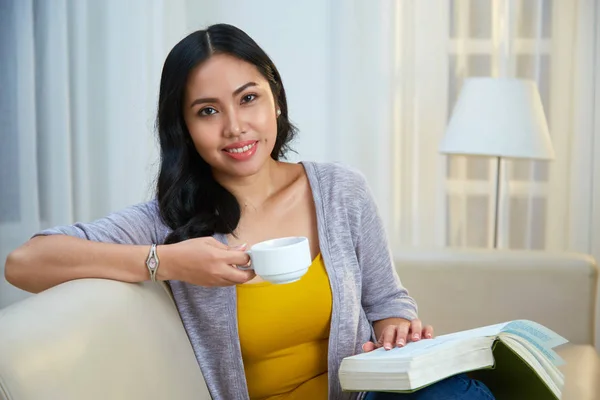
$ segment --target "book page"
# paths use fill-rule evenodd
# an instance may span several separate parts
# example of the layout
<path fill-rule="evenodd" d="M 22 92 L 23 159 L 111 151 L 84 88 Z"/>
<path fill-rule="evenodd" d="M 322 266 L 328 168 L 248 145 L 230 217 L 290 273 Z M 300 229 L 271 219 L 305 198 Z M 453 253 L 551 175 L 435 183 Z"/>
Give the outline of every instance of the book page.
<path fill-rule="evenodd" d="M 508 323 L 502 330 L 502 334 L 511 334 L 522 338 L 541 353 L 542 355 L 556 366 L 564 365 L 564 361 L 552 348 L 568 342 L 565 338 L 539 324 L 532 321 L 524 320 L 518 320 Z"/>
<path fill-rule="evenodd" d="M 452 340 L 465 339 L 488 336 L 496 336 L 504 330 L 506 326 L 510 324 L 509 322 L 504 322 L 506 323 L 501 323 L 482 327 L 448 334 L 438 336 L 436 340 L 448 341 Z"/>
<path fill-rule="evenodd" d="M 524 320 L 516 320 L 439 336 L 432 339 L 423 339 L 417 342 L 410 342 L 402 348 L 395 348 L 388 350 L 380 348 L 371 352 L 352 356 L 353 359 L 409 359 L 421 354 L 438 350 L 437 347 L 446 346 L 450 343 L 470 339 L 485 337 L 496 337 L 504 333 L 509 333 L 523 338 L 556 365 L 561 365 L 562 359 L 551 349 L 568 341 L 561 336 L 539 324 L 532 321 Z"/>
<path fill-rule="evenodd" d="M 432 350 L 437 347 L 443 346 L 449 341 L 437 340 L 440 338 L 435 338 L 433 339 L 423 339 L 417 342 L 410 342 L 403 347 L 400 348 L 396 347 L 390 350 L 386 350 L 382 348 L 377 349 L 368 353 L 364 353 L 350 357 L 353 359 L 409 359 L 415 356 Z"/>
<path fill-rule="evenodd" d="M 380 348 L 371 352 L 357 355 L 352 357 L 354 359 L 364 359 L 387 358 L 395 359 L 412 358 L 418 355 L 432 351 L 435 347 L 445 346 L 452 342 L 484 337 L 496 337 L 508 323 L 501 323 L 488 326 L 439 336 L 432 339 L 422 339 L 417 342 L 410 342 L 403 347 L 387 350 Z"/>
<path fill-rule="evenodd" d="M 524 338 L 531 342 L 550 349 L 566 343 L 568 342 L 568 340 L 542 325 L 532 321 L 526 320 L 516 320 L 508 323 L 502 328 L 502 332 L 508 332 Z"/>

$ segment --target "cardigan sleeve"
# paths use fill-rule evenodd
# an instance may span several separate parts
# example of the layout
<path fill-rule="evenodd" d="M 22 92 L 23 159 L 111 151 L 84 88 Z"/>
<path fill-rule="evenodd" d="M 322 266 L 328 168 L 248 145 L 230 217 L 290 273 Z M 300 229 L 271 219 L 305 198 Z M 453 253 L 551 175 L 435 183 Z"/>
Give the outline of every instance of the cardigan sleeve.
<path fill-rule="evenodd" d="M 155 200 L 134 205 L 91 222 L 78 222 L 72 225 L 59 226 L 37 232 L 34 236 L 44 236 L 61 234 L 99 242 L 121 244 L 146 245 L 164 243 L 168 230 L 161 221 L 158 212 L 158 206 Z"/>
<path fill-rule="evenodd" d="M 363 176 L 361 184 L 362 203 L 358 227 L 359 227 L 356 244 L 356 253 L 362 272 L 362 305 L 368 319 L 372 322 L 388 318 L 403 318 L 410 320 L 417 318 L 417 304 L 402 285 L 393 263 L 393 259 L 389 246 L 386 233 L 376 205 L 370 190 Z"/>

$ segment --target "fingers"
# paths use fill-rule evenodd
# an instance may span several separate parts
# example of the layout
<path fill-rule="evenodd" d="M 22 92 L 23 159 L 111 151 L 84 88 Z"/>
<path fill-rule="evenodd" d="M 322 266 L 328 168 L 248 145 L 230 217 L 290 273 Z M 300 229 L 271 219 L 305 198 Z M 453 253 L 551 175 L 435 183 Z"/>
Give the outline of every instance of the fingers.
<path fill-rule="evenodd" d="M 421 338 L 422 328 L 422 324 L 420 320 L 419 319 L 415 319 L 411 321 L 409 335 L 409 341 L 419 341 Z"/>
<path fill-rule="evenodd" d="M 248 265 L 250 261 L 250 256 L 243 251 L 239 250 L 226 250 L 219 254 L 219 258 L 221 258 L 226 264 L 231 265 L 235 265 L 244 266 Z"/>
<path fill-rule="evenodd" d="M 253 270 L 242 270 L 228 266 L 227 266 L 220 275 L 220 277 L 224 283 L 220 286 L 228 286 L 245 283 L 253 279 L 256 275 Z"/>
<path fill-rule="evenodd" d="M 406 323 L 402 323 L 397 326 L 396 339 L 396 343 L 395 343 L 398 347 L 402 347 L 406 344 L 410 326 L 410 322 L 407 321 Z"/>
<path fill-rule="evenodd" d="M 370 352 L 376 349 L 377 347 L 378 346 L 374 343 L 370 341 L 362 345 L 362 348 L 363 352 Z"/>
<path fill-rule="evenodd" d="M 406 320 L 398 324 L 392 324 L 385 327 L 378 340 L 376 343 L 371 342 L 367 342 L 362 346 L 363 352 L 369 352 L 383 346 L 387 350 L 391 350 L 394 346 L 401 347 L 405 346 L 410 341 L 416 342 L 422 339 L 429 339 L 433 338 L 434 331 L 431 325 L 422 326 L 422 323 L 418 318 L 411 321 Z"/>
<path fill-rule="evenodd" d="M 434 334 L 434 330 L 432 326 L 430 325 L 426 325 L 422 330 L 422 337 L 426 339 L 428 339 L 433 338 Z"/>
<path fill-rule="evenodd" d="M 250 257 L 245 252 L 247 246 L 245 243 L 241 245 L 229 247 L 215 239 L 211 237 L 207 239 L 207 243 L 211 246 L 215 248 L 213 251 L 213 256 L 215 260 L 221 261 L 229 265 L 247 266 L 250 261 Z"/>
<path fill-rule="evenodd" d="M 396 336 L 397 326 L 395 325 L 389 325 L 384 328 L 383 332 L 382 332 L 378 341 L 379 347 L 383 346 L 387 350 L 391 350 L 394 346 L 394 340 Z"/>
<path fill-rule="evenodd" d="M 219 241 L 212 237 L 208 237 L 199 239 L 204 241 L 209 245 L 215 248 L 222 250 L 228 250 L 245 251 L 248 244 L 244 243 L 236 246 L 229 246 Z"/>

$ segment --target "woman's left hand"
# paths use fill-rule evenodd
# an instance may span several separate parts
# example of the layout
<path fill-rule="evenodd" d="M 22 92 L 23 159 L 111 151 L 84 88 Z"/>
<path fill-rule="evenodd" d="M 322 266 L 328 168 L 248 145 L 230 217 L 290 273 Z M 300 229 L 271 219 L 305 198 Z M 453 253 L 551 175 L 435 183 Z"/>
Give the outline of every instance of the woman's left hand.
<path fill-rule="evenodd" d="M 377 333 L 377 324 L 384 323 L 383 329 L 379 335 L 378 341 L 374 343 L 370 341 L 365 343 L 362 347 L 364 352 L 369 352 L 381 347 L 389 350 L 396 346 L 401 347 L 411 341 L 415 342 L 420 340 L 433 338 L 434 333 L 432 325 L 423 326 L 419 319 L 408 320 L 400 318 L 396 318 L 388 320 L 384 320 L 375 322 L 375 329 Z"/>

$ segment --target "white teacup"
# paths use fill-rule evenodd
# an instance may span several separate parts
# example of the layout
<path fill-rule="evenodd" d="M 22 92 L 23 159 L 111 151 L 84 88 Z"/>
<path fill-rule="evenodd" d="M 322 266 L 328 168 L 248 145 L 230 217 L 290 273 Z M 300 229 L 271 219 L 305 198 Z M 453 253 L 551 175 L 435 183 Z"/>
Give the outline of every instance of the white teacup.
<path fill-rule="evenodd" d="M 286 237 L 269 240 L 255 244 L 246 253 L 251 257 L 251 267 L 246 269 L 252 268 L 261 278 L 272 283 L 280 284 L 296 282 L 305 274 L 312 263 L 309 242 L 306 237 Z"/>

